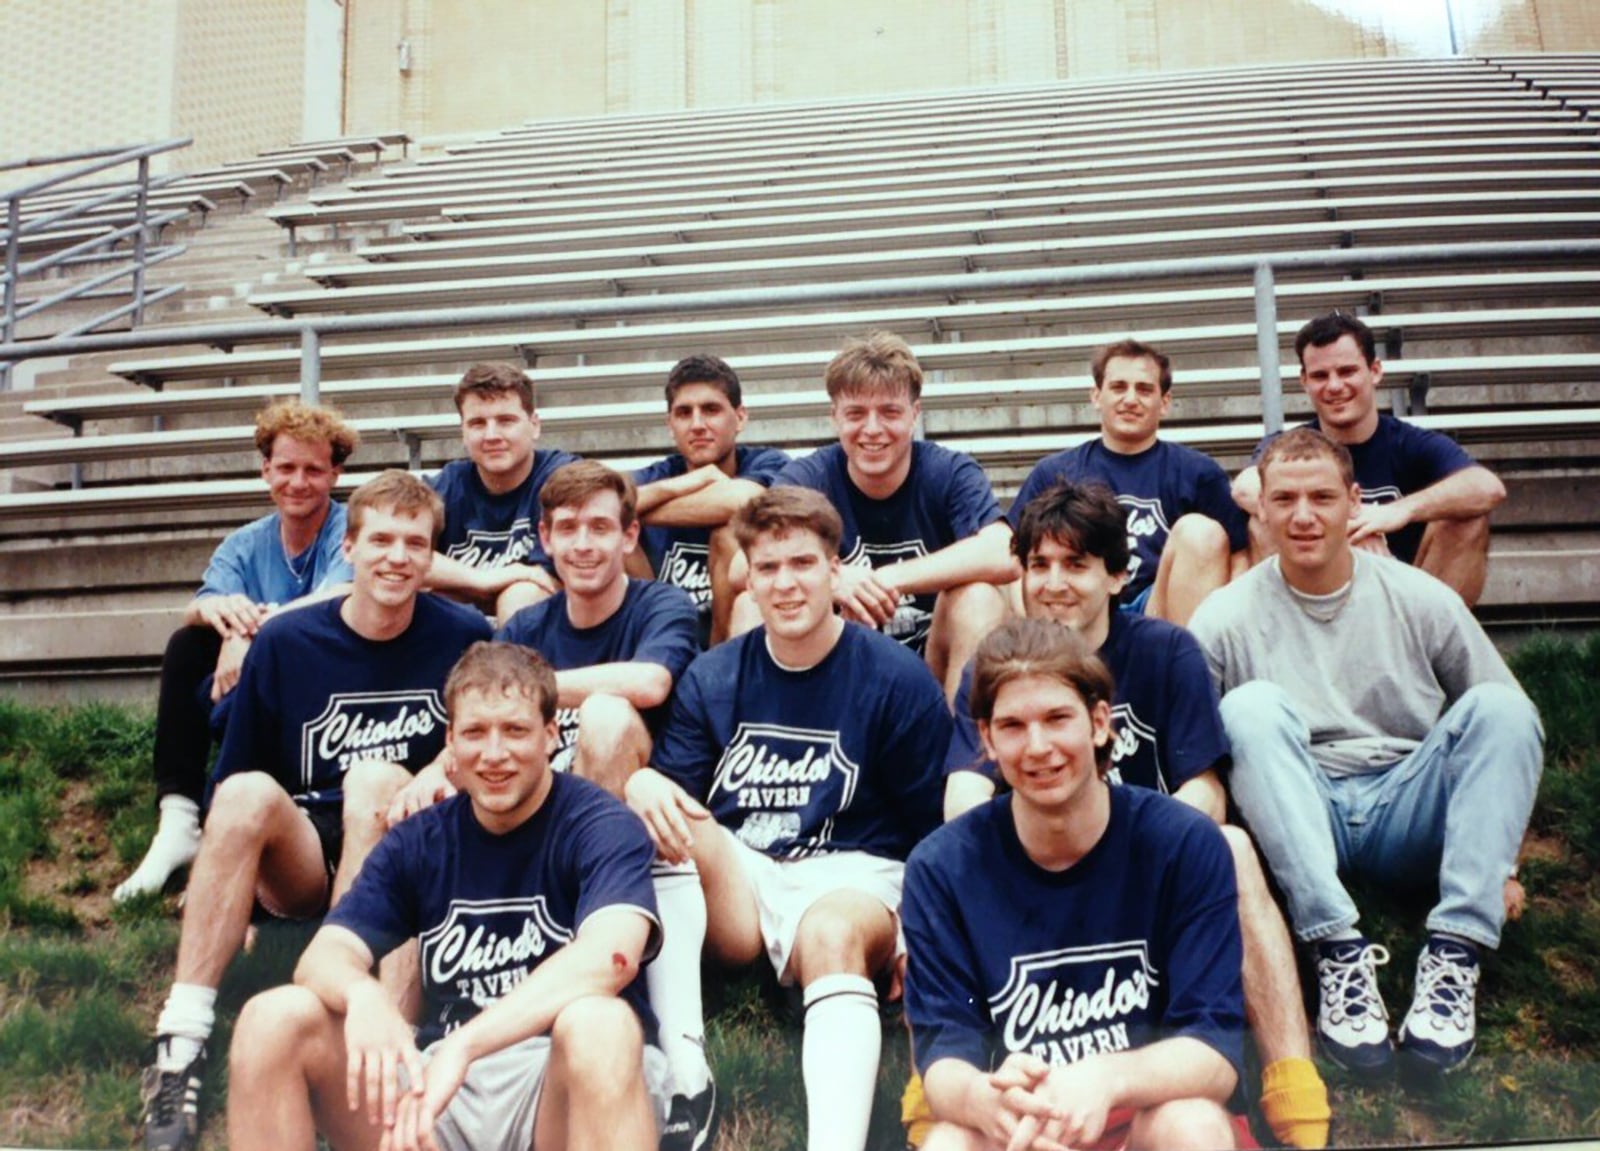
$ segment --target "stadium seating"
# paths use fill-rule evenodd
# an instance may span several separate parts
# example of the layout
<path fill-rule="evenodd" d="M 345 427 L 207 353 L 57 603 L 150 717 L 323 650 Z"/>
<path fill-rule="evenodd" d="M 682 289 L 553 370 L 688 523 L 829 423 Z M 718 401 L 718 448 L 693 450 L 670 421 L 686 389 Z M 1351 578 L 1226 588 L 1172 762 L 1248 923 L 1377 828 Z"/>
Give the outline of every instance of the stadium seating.
<path fill-rule="evenodd" d="M 402 332 L 325 337 L 321 394 L 353 416 L 365 439 L 343 487 L 386 465 L 433 467 L 459 453 L 449 389 L 471 360 L 520 359 L 538 384 L 546 440 L 628 466 L 667 450 L 659 388 L 672 361 L 698 349 L 726 355 L 748 383 L 749 439 L 806 451 L 830 438 L 819 372 L 843 337 L 876 326 L 904 333 L 927 368 L 925 432 L 975 453 L 1006 497 L 1033 460 L 1094 433 L 1085 380 L 1088 354 L 1104 341 L 1135 333 L 1174 352 L 1177 382 L 1169 435 L 1238 466 L 1261 433 L 1252 286 L 1246 278 L 1161 272 L 1051 291 L 949 283 L 976 273 L 1249 253 L 1360 252 L 1374 246 L 1592 237 L 1600 220 L 1600 163 L 1590 111 L 1600 90 L 1600 58 L 1363 61 L 1304 72 L 1285 66 L 988 91 L 528 124 L 409 157 L 407 139 L 389 134 L 287 146 L 161 187 L 163 210 L 236 199 L 242 208 L 185 234 L 201 277 L 158 321 L 336 316 L 525 302 L 550 304 L 548 319 L 458 327 L 424 320 Z M 79 357 L 0 406 L 0 575 L 9 591 L 0 675 L 31 684 L 93 671 L 106 683 L 142 683 L 219 532 L 266 509 L 248 425 L 260 404 L 297 391 L 302 350 L 288 335 Z M 1349 265 L 1281 273 L 1277 289 L 1285 409 L 1303 414 L 1290 343 L 1305 316 L 1337 306 L 1365 313 L 1382 341 L 1394 409 L 1451 432 L 1505 477 L 1513 497 L 1499 517 L 1485 618 L 1505 624 L 1600 615 L 1590 571 L 1600 548 L 1590 508 L 1600 493 L 1600 264 L 1592 260 L 1448 261 L 1372 269 Z M 902 277 L 894 295 L 869 302 L 786 302 L 771 290 Z M 711 310 L 678 307 L 677 295 L 732 289 L 738 298 Z M 647 295 L 658 314 L 624 316 L 607 301 Z"/>

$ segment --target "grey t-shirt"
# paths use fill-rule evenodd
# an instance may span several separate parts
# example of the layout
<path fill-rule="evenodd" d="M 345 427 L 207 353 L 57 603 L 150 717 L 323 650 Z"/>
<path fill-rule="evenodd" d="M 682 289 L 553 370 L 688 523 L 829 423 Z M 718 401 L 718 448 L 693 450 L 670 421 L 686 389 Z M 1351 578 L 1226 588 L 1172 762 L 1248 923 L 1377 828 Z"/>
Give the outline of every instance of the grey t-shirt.
<path fill-rule="evenodd" d="M 1206 598 L 1190 622 L 1221 694 L 1252 680 L 1268 680 L 1286 690 L 1309 726 L 1312 756 L 1330 776 L 1383 770 L 1416 749 L 1449 706 L 1474 685 L 1488 681 L 1519 685 L 1458 594 L 1433 577 L 1396 560 L 1357 552 L 1349 588 L 1330 596 L 1306 597 L 1288 587 L 1275 556 Z"/>

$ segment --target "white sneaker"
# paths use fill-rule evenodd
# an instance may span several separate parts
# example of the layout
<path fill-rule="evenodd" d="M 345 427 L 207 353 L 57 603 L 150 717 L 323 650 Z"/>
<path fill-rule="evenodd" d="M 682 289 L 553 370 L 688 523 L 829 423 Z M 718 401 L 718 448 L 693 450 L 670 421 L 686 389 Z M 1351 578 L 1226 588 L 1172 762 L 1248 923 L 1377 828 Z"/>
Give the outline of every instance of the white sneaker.
<path fill-rule="evenodd" d="M 1409 1069 L 1431 1074 L 1450 1073 L 1464 1066 L 1475 1049 L 1475 993 L 1481 970 L 1476 947 L 1433 934 L 1419 954 L 1413 1002 L 1398 1031 L 1399 1049 Z"/>
<path fill-rule="evenodd" d="M 1317 969 L 1319 989 L 1317 1032 L 1320 1046 L 1327 1057 L 1341 1068 L 1364 1077 L 1378 1077 L 1392 1072 L 1395 1058 L 1388 1031 L 1388 1016 L 1377 985 L 1376 969 L 1390 960 L 1388 949 L 1360 937 L 1350 940 L 1320 942 L 1317 946 Z"/>

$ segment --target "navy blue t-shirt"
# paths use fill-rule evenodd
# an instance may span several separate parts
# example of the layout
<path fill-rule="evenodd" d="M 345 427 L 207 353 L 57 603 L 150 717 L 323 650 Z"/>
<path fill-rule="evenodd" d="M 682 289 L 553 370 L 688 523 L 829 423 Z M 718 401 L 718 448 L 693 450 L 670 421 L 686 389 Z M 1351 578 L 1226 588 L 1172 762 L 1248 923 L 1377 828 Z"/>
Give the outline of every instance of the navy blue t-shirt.
<path fill-rule="evenodd" d="M 1374 435 L 1362 443 L 1348 446 L 1363 504 L 1378 505 L 1394 502 L 1475 464 L 1473 460 L 1461 446 L 1444 434 L 1411 424 L 1386 414 L 1380 414 Z M 1413 563 L 1427 525 L 1419 521 L 1385 537 L 1391 555 L 1407 563 Z M 1275 435 L 1264 438 L 1256 449 L 1251 462 L 1256 464 Z M 1318 418 L 1300 426 L 1321 430 Z"/>
<path fill-rule="evenodd" d="M 748 846 L 777 858 L 788 859 L 851 849 L 900 860 L 941 819 L 941 773 L 952 724 L 941 691 L 921 660 L 902 646 L 863 626 L 846 622 L 839 642 L 819 664 L 799 672 L 780 667 L 768 652 L 764 627 L 728 641 L 698 657 L 677 685 L 669 719 L 656 744 L 651 764 L 707 806 L 717 820 Z"/>
<path fill-rule="evenodd" d="M 705 527 L 682 527 L 643 525 L 639 540 L 659 580 L 687 591 L 702 615 L 708 615 L 711 602 L 711 585 L 708 564 L 710 529 Z M 770 486 L 776 476 L 791 460 L 787 453 L 773 448 L 740 445 L 735 448 L 735 477 Z M 687 460 L 680 453 L 674 453 L 655 463 L 636 470 L 632 478 L 639 487 L 684 475 L 689 469 Z"/>
<path fill-rule="evenodd" d="M 1183 515 L 1195 512 L 1217 521 L 1227 533 L 1230 549 L 1236 552 L 1248 546 L 1248 520 L 1232 499 L 1230 481 L 1221 467 L 1209 457 L 1185 446 L 1160 440 L 1143 452 L 1129 455 L 1113 452 L 1098 438 L 1047 457 L 1034 467 L 1019 491 L 1007 516 L 1014 529 L 1029 501 L 1064 479 L 1077 484 L 1096 480 L 1110 487 L 1126 510 L 1130 552 L 1129 579 L 1120 596 L 1122 602 L 1131 602 L 1153 583 L 1171 527 Z"/>
<path fill-rule="evenodd" d="M 591 915 L 618 912 L 643 915 L 653 926 L 644 956 L 647 961 L 659 950 L 660 928 L 650 870 L 655 851 L 643 824 L 620 802 L 586 780 L 557 774 L 545 802 L 527 821 L 505 834 L 493 834 L 476 821 L 468 796 L 461 793 L 394 826 L 366 859 L 352 887 L 324 921 L 351 930 L 380 958 L 413 937 L 419 939 L 424 1008 L 419 1027 L 419 1047 L 435 1041 L 505 995 L 574 936 Z M 649 1043 L 655 1041 L 656 1023 L 641 974 L 620 995 L 637 1012 Z"/>
<path fill-rule="evenodd" d="M 1111 672 L 1114 681 L 1112 766 L 1108 779 L 1170 794 L 1226 756 L 1231 750 L 1220 718 L 1218 697 L 1203 652 L 1191 632 L 1158 618 L 1111 611 L 1108 636 L 1097 653 Z M 945 773 L 970 769 L 998 782 L 998 767 L 985 756 L 970 708 L 973 661 L 965 667 L 953 704 L 955 725 Z"/>
<path fill-rule="evenodd" d="M 876 568 L 934 553 L 973 534 L 1002 516 L 985 472 L 970 456 L 922 439 L 913 443 L 911 468 L 905 483 L 888 499 L 876 500 L 863 494 L 849 478 L 847 456 L 837 442 L 790 463 L 773 482 L 813 488 L 827 496 L 842 518 L 844 531 L 840 547 L 842 562 Z M 886 633 L 920 653 L 925 647 L 937 595 L 902 596 L 900 608 L 885 628 Z"/>
<path fill-rule="evenodd" d="M 1009 794 L 980 806 L 935 832 L 913 852 L 906 873 L 901 912 L 908 953 L 904 1000 L 918 1070 L 924 1074 L 939 1059 L 955 1058 L 988 1072 L 1012 1053 L 1027 1052 L 1059 1067 L 1093 1055 L 1137 1049 L 1163 1039 L 1186 1035 L 1205 1043 L 1242 1069 L 1244 1020 L 1240 934 L 1233 860 L 1220 830 L 1204 816 L 1178 801 L 1141 789 L 1112 787 L 1110 820 L 1099 842 L 1065 871 L 1050 871 L 1032 862 L 1018 838 Z"/>
<path fill-rule="evenodd" d="M 355 763 L 374 759 L 397 763 L 414 772 L 430 763 L 444 746 L 446 714 L 441 695 L 447 675 L 469 645 L 492 635 L 487 621 L 478 612 L 429 594 L 418 595 L 411 625 L 393 640 L 373 641 L 358 634 L 340 617 L 341 597 L 276 614 L 262 626 L 245 659 L 212 779 L 214 784 L 237 772 L 260 771 L 270 774 L 303 806 L 341 804 L 343 775 Z"/>
<path fill-rule="evenodd" d="M 508 492 L 496 494 L 488 491 L 471 460 L 452 461 L 428 480 L 445 503 L 445 525 L 438 544 L 438 551 L 473 568 L 500 567 L 519 562 L 554 570 L 540 543 L 537 530 L 541 514 L 539 493 L 552 471 L 581 457 L 558 449 L 535 451 L 531 473 L 524 482 Z"/>
<path fill-rule="evenodd" d="M 538 651 L 557 672 L 619 662 L 651 662 L 665 667 L 675 683 L 698 652 L 695 609 L 686 592 L 655 581 L 629 579 L 623 602 L 615 613 L 599 625 L 585 629 L 573 626 L 567 611 L 567 592 L 563 590 L 538 603 L 519 610 L 498 630 L 497 640 L 521 644 Z M 560 757 L 559 770 L 566 770 L 578 730 L 578 708 L 560 708 L 556 714 L 560 732 L 558 747 L 550 749 L 553 761 Z M 640 714 L 653 734 L 665 717 L 666 703 Z"/>

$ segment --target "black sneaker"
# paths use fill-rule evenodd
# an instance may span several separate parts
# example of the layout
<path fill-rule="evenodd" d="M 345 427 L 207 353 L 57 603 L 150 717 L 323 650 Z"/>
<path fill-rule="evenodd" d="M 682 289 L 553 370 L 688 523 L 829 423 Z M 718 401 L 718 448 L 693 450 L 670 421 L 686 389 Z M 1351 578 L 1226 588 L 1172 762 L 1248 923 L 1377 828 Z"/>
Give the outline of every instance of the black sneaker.
<path fill-rule="evenodd" d="M 145 1108 L 143 1122 L 145 1151 L 195 1151 L 198 1137 L 198 1109 L 206 1052 L 203 1046 L 200 1052 L 182 1071 L 165 1071 L 154 1061 L 142 1071 L 141 1092 Z M 158 1038 L 157 1048 L 158 1054 L 166 1041 Z"/>
<path fill-rule="evenodd" d="M 680 1094 L 672 1095 L 669 1114 L 659 1142 L 660 1151 L 700 1151 L 711 1144 L 717 1123 L 715 1080 L 708 1080 L 707 1088 L 692 1097 Z"/>

